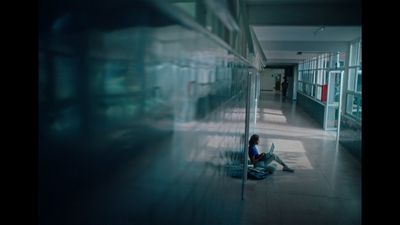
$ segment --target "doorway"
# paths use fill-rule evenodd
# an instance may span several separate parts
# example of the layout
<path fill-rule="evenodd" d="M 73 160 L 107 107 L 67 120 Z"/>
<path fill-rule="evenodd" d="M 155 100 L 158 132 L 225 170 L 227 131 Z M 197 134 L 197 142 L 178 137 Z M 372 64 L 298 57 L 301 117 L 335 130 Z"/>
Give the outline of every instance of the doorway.
<path fill-rule="evenodd" d="M 261 91 L 269 91 L 273 92 L 274 91 L 279 92 L 280 90 L 280 88 L 281 78 L 282 80 L 285 73 L 285 70 L 283 69 L 272 69 L 268 68 L 264 70 L 263 70 L 260 75 L 260 87 Z"/>

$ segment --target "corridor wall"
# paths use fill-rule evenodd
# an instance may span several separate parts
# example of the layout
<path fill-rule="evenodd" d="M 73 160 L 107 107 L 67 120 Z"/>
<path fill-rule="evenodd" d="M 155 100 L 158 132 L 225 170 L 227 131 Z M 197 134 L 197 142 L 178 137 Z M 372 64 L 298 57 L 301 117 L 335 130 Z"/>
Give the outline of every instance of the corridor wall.
<path fill-rule="evenodd" d="M 249 121 L 255 121 L 255 102 L 258 72 L 244 60 L 204 35 L 185 26 L 145 4 L 137 4 L 134 11 L 141 15 L 154 15 L 141 22 L 129 23 L 132 15 L 129 11 L 106 12 L 98 21 L 96 12 L 61 14 L 57 17 L 44 19 L 41 23 L 39 37 L 39 119 L 38 179 L 39 224 L 209 224 L 221 221 L 235 223 L 240 217 L 241 179 L 233 177 L 229 167 L 243 165 L 243 151 L 248 142 L 244 140 L 245 128 L 245 111 L 248 80 L 250 76 L 252 114 Z M 254 130 L 254 123 L 250 123 L 250 129 Z"/>

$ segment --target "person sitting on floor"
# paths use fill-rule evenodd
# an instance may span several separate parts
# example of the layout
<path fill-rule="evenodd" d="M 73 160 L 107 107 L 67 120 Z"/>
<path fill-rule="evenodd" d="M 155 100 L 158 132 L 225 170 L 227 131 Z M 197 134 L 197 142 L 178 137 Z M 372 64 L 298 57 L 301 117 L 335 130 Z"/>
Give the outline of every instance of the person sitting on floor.
<path fill-rule="evenodd" d="M 273 161 L 277 162 L 283 166 L 283 171 L 292 172 L 294 172 L 294 170 L 288 167 L 276 154 L 272 153 L 264 153 L 259 154 L 256 145 L 260 144 L 259 143 L 259 137 L 257 134 L 253 134 L 250 139 L 249 142 L 249 157 L 255 168 L 256 167 L 260 167 L 267 168 L 268 164 L 269 164 Z"/>

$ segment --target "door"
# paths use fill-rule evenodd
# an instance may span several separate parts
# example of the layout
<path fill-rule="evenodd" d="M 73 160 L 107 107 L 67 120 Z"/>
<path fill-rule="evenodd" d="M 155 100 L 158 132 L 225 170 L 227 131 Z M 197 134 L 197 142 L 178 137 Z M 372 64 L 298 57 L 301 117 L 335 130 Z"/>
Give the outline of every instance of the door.
<path fill-rule="evenodd" d="M 327 97 L 325 109 L 324 130 L 337 130 L 340 124 L 341 104 L 342 83 L 342 79 L 344 71 L 340 70 L 336 70 L 334 71 L 329 71 L 328 76 L 328 84 Z"/>

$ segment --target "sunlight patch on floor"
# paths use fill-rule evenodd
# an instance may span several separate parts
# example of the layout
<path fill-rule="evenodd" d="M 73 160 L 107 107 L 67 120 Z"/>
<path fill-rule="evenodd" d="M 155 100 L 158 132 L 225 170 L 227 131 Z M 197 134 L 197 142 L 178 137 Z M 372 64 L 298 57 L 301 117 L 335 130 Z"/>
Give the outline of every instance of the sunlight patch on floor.
<path fill-rule="evenodd" d="M 301 169 L 304 170 L 310 170 L 314 169 L 305 153 L 295 152 L 276 152 L 277 155 L 290 167 L 297 170 Z"/>
<path fill-rule="evenodd" d="M 281 115 L 280 115 L 271 114 L 267 116 L 263 118 L 262 117 L 263 122 L 267 122 L 268 124 L 268 122 L 281 123 L 287 123 L 287 118 L 285 116 Z"/>
<path fill-rule="evenodd" d="M 274 139 L 272 138 L 267 140 L 260 144 L 259 149 L 260 152 L 268 152 L 271 147 L 272 143 L 274 143 L 275 147 L 274 153 L 280 157 L 286 164 L 295 169 L 314 169 L 305 153 L 307 153 L 301 141 L 296 140 L 278 139 Z"/>
<path fill-rule="evenodd" d="M 258 134 L 264 134 L 268 136 L 272 135 L 276 135 L 288 137 L 301 138 L 322 139 L 328 139 L 328 140 L 336 138 L 335 133 L 333 132 L 325 132 L 322 130 L 305 128 L 301 128 L 293 126 L 275 125 L 277 124 L 271 125 L 265 125 L 261 126 L 259 122 L 255 131 Z"/>
<path fill-rule="evenodd" d="M 301 141 L 296 140 L 278 139 L 269 138 L 268 140 L 264 140 L 263 143 L 260 143 L 260 151 L 262 148 L 264 152 L 267 152 L 270 148 L 273 142 L 275 146 L 275 152 L 306 152 L 303 145 Z"/>
<path fill-rule="evenodd" d="M 283 114 L 282 110 L 268 109 L 263 109 L 262 111 L 265 113 L 271 114 L 282 115 L 283 115 Z"/>

